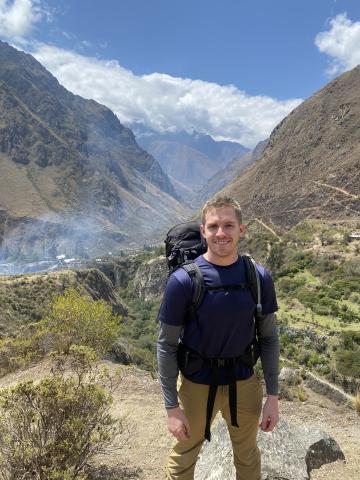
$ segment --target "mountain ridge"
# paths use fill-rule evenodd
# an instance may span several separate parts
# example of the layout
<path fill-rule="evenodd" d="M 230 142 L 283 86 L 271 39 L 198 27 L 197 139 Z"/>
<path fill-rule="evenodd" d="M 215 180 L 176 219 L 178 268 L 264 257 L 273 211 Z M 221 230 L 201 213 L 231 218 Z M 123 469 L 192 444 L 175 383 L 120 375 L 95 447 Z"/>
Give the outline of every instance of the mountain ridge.
<path fill-rule="evenodd" d="M 306 218 L 332 218 L 343 219 L 357 217 L 360 213 L 360 184 L 358 177 L 360 170 L 360 137 L 358 131 L 358 120 L 360 113 L 360 65 L 332 81 L 295 109 L 273 130 L 266 148 L 260 158 L 243 172 L 234 182 L 224 189 L 227 194 L 232 195 L 241 202 L 247 218 L 252 219 L 257 217 L 280 226 L 288 227 Z"/>
<path fill-rule="evenodd" d="M 135 128 L 135 134 L 140 145 L 152 154 L 159 162 L 164 170 L 169 176 L 177 192 L 184 200 L 193 205 L 197 204 L 197 191 L 201 190 L 207 182 L 211 178 L 235 158 L 250 151 L 237 142 L 216 141 L 209 135 L 201 134 L 195 131 L 191 133 L 185 131 L 157 133 L 138 125 Z"/>
<path fill-rule="evenodd" d="M 31 255 L 30 239 L 34 238 L 36 258 L 63 252 L 64 247 L 68 255 L 88 250 L 95 254 L 102 251 L 101 244 L 108 249 L 118 248 L 125 242 L 141 245 L 152 240 L 153 236 L 158 234 L 158 229 L 171 224 L 173 217 L 185 218 L 187 210 L 180 202 L 172 184 L 157 161 L 138 145 L 132 132 L 121 124 L 112 111 L 92 100 L 86 100 L 68 91 L 30 55 L 16 50 L 5 43 L 0 42 L 0 210 L 5 223 L 0 228 L 0 243 L 3 247 L 0 254 L 3 258 Z M 45 238 L 41 232 L 37 235 L 39 223 L 48 222 L 49 238 Z M 81 248 L 74 247 L 75 238 L 66 238 L 71 230 L 78 231 L 76 242 L 82 244 Z M 30 233 L 24 233 L 24 228 L 32 223 Z"/>

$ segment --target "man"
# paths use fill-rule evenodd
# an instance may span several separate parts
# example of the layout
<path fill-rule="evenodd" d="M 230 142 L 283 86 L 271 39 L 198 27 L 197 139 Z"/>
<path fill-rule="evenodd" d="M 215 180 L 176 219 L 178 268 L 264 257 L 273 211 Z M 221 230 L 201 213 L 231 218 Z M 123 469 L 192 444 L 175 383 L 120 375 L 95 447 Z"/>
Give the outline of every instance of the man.
<path fill-rule="evenodd" d="M 260 480 L 260 454 L 256 444 L 256 439 L 262 405 L 262 388 L 251 367 L 239 359 L 254 338 L 254 318 L 255 304 L 249 289 L 226 288 L 232 285 L 246 282 L 244 261 L 237 253 L 238 242 L 245 232 L 245 227 L 242 222 L 241 209 L 236 201 L 228 197 L 218 197 L 207 202 L 202 209 L 201 233 L 208 243 L 208 251 L 195 260 L 201 270 L 206 285 L 210 287 L 195 315 L 191 312 L 192 280 L 185 270 L 180 268 L 169 277 L 159 314 L 160 328 L 158 344 L 158 356 L 159 372 L 164 394 L 169 430 L 176 439 L 170 454 L 167 470 L 167 479 L 190 480 L 194 478 L 194 469 L 207 426 L 207 416 L 211 415 L 211 422 L 219 410 L 227 423 L 233 448 L 237 480 Z M 258 335 L 267 393 L 267 397 L 262 411 L 261 430 L 271 432 L 278 421 L 278 373 L 279 345 L 274 314 L 277 306 L 273 283 L 270 274 L 262 266 L 256 265 L 260 278 L 263 315 L 258 323 Z M 181 371 L 179 391 L 176 386 L 179 371 L 178 358 L 179 338 L 189 353 L 197 352 L 199 358 L 216 359 L 216 375 L 218 386 L 213 407 L 209 413 L 209 394 L 213 377 L 213 369 L 207 361 L 188 371 Z M 231 399 L 235 394 L 236 412 L 232 412 Z M 231 392 L 232 377 L 236 394 Z M 233 367 L 229 367 L 233 359 Z"/>

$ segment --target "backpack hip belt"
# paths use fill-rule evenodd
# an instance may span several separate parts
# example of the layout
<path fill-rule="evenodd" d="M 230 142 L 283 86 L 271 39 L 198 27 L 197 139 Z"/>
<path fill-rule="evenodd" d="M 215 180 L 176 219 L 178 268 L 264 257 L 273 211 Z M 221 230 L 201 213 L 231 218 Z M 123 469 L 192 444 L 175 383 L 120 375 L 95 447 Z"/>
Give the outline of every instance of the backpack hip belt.
<path fill-rule="evenodd" d="M 211 378 L 207 403 L 206 418 L 206 423 L 204 436 L 209 442 L 211 439 L 210 424 L 218 386 L 219 384 L 219 367 L 227 367 L 229 374 L 229 406 L 232 426 L 238 427 L 237 418 L 236 365 L 241 362 L 250 367 L 254 366 L 260 355 L 258 341 L 254 338 L 252 342 L 246 349 L 242 355 L 228 358 L 216 357 L 209 358 L 204 356 L 180 343 L 178 349 L 178 363 L 180 371 L 186 376 L 195 373 L 205 366 L 211 368 Z"/>

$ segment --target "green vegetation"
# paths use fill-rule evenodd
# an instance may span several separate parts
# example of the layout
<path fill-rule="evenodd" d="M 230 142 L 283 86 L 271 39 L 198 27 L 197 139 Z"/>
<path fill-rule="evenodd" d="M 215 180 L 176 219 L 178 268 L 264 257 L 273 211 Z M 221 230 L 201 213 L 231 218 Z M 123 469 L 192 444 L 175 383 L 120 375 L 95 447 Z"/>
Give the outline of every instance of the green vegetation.
<path fill-rule="evenodd" d="M 4 374 L 13 369 L 24 366 L 31 361 L 39 359 L 53 351 L 67 354 L 73 345 L 85 345 L 91 348 L 100 355 L 110 350 L 111 346 L 117 338 L 120 325 L 120 317 L 114 315 L 110 305 L 102 300 L 94 301 L 85 295 L 80 294 L 75 290 L 69 289 L 64 294 L 55 298 L 52 303 L 45 318 L 36 323 L 30 324 L 23 327 L 15 338 L 7 338 L 0 341 L 0 372 Z"/>
<path fill-rule="evenodd" d="M 113 314 L 110 305 L 103 301 L 94 301 L 84 295 L 79 294 L 75 289 L 69 289 L 61 296 L 55 298 L 45 318 L 39 323 L 39 327 L 38 335 L 44 340 L 50 337 L 53 344 L 51 350 L 67 353 L 72 345 L 87 345 L 100 354 L 108 351 L 118 335 L 120 319 Z"/>
<path fill-rule="evenodd" d="M 355 392 L 360 383 L 357 379 L 359 366 L 359 344 L 347 339 L 360 332 L 360 263 L 358 242 L 349 241 L 349 232 L 360 227 L 315 220 L 305 220 L 287 232 L 282 232 L 276 227 L 269 225 L 276 231 L 275 235 L 255 221 L 249 226 L 247 238 L 241 242 L 240 251 L 248 252 L 271 270 L 276 285 L 279 307 L 278 318 L 280 329 L 282 355 L 287 363 L 311 369 Z M 36 355 L 41 355 L 55 348 L 66 351 L 72 343 L 84 342 L 94 348 L 101 341 L 99 335 L 107 330 L 102 323 L 92 336 L 94 343 L 88 337 L 88 325 L 77 319 L 72 330 L 67 323 L 70 318 L 60 302 L 56 308 L 49 305 L 49 296 L 42 293 L 44 279 L 37 275 L 14 278 L 5 281 L 0 290 L 0 302 L 6 315 L 11 315 L 17 323 L 27 324 L 15 338 L 0 341 L 0 366 L 2 370 L 25 364 Z M 126 302 L 128 313 L 120 323 L 118 318 L 114 324 L 120 324 L 117 357 L 133 363 L 149 370 L 156 369 L 155 351 L 158 328 L 156 319 L 163 291 L 158 291 L 158 297 L 145 301 L 138 296 L 134 283 L 138 269 L 146 262 L 161 253 L 161 248 L 153 249 L 147 248 L 146 252 L 119 258 L 110 258 L 96 265 L 111 281 L 118 295 Z M 97 281 L 92 281 L 88 285 L 80 284 L 80 272 L 68 272 L 64 275 L 60 273 L 47 276 L 49 292 L 53 295 L 60 290 L 62 294 L 70 282 L 82 294 L 91 284 L 91 291 L 96 293 Z M 68 338 L 63 337 L 62 325 L 68 330 Z M 116 330 L 114 325 L 110 329 L 109 342 Z M 28 294 L 23 295 L 22 283 L 23 288 L 29 288 Z M 97 318 L 107 318 L 102 312 Z M 104 312 L 104 304 L 99 311 Z M 76 312 L 71 314 L 76 320 Z"/>
<path fill-rule="evenodd" d="M 53 367 L 49 376 L 36 383 L 32 379 L 0 392 L 0 478 L 7 480 L 26 478 L 31 471 L 32 478 L 43 480 L 90 480 L 89 463 L 96 455 L 106 453 L 115 436 L 121 431 L 121 424 L 110 416 L 112 394 L 118 383 L 119 377 L 114 378 L 108 371 L 97 366 L 98 357 L 107 352 L 118 336 L 120 318 L 114 315 L 110 305 L 101 300 L 95 301 L 73 289 L 54 299 L 45 317 L 38 322 L 24 326 L 17 337 L 2 340 L 0 348 L 1 369 L 3 373 L 49 354 L 53 356 Z"/>
<path fill-rule="evenodd" d="M 111 395 L 116 385 L 107 370 L 100 371 L 96 366 L 96 355 L 91 349 L 81 346 L 71 346 L 67 356 L 61 355 L 56 357 L 51 376 L 44 378 L 37 385 L 34 381 L 20 382 L 16 386 L 0 391 L 0 477 L 5 480 L 17 480 L 21 478 L 36 478 L 40 480 L 86 480 L 90 478 L 87 470 L 89 463 L 96 455 L 106 453 L 116 435 L 121 432 L 121 424 L 110 415 L 112 399 Z"/>
<path fill-rule="evenodd" d="M 345 349 L 342 339 L 342 333 L 348 331 L 360 332 L 360 260 L 351 244 L 344 244 L 344 236 L 349 227 L 313 220 L 308 220 L 297 225 L 287 233 L 278 232 L 281 237 L 281 241 L 268 230 L 261 227 L 256 222 L 250 225 L 248 238 L 242 241 L 239 251 L 248 251 L 259 261 L 267 266 L 273 272 L 280 309 L 278 313 L 280 331 L 282 354 L 290 363 L 308 368 L 330 379 L 334 377 L 337 382 L 353 390 L 357 386 L 352 381 L 357 368 L 357 348 L 354 344 Z M 162 292 L 159 292 L 159 300 L 146 302 L 136 297 L 130 279 L 125 288 L 120 290 L 120 296 L 125 299 L 131 312 L 129 318 L 125 320 L 121 333 L 134 348 L 136 363 L 146 368 L 151 368 L 155 363 L 155 349 L 158 327 L 155 321 Z M 345 248 L 351 249 L 351 255 L 345 255 Z"/>
<path fill-rule="evenodd" d="M 90 269 L 75 271 L 69 270 L 65 270 L 57 272 L 19 275 L 7 277 L 0 277 L 0 324 L 2 328 L 2 333 L 8 335 L 16 335 L 21 327 L 27 324 L 41 320 L 47 313 L 55 296 L 63 295 L 67 289 L 73 289 L 82 294 L 86 294 L 96 299 L 101 298 L 107 299 L 111 296 L 112 288 L 108 280 L 98 269 L 90 268 Z"/>
<path fill-rule="evenodd" d="M 131 345 L 131 356 L 134 363 L 147 370 L 156 371 L 156 345 L 159 326 L 156 320 L 160 304 L 160 300 L 150 301 L 146 302 L 140 299 L 134 299 L 127 297 L 126 300 L 131 312 L 129 316 L 121 325 L 120 335 L 125 338 Z"/>
<path fill-rule="evenodd" d="M 360 376 L 360 332 L 348 331 L 342 333 L 341 338 L 341 342 L 335 354 L 337 371 L 341 374 L 345 376 L 359 378 Z"/>

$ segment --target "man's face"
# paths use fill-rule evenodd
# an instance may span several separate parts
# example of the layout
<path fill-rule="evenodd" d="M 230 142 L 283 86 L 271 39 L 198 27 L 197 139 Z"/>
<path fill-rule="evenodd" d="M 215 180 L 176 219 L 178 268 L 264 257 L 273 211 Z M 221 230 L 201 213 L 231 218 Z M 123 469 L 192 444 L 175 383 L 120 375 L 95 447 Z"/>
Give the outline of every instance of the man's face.
<path fill-rule="evenodd" d="M 213 208 L 206 213 L 204 225 L 201 225 L 201 232 L 208 244 L 208 260 L 210 261 L 223 263 L 229 261 L 236 261 L 237 257 L 237 246 L 239 239 L 245 234 L 245 226 L 239 222 L 236 216 L 234 208 L 230 207 Z"/>

